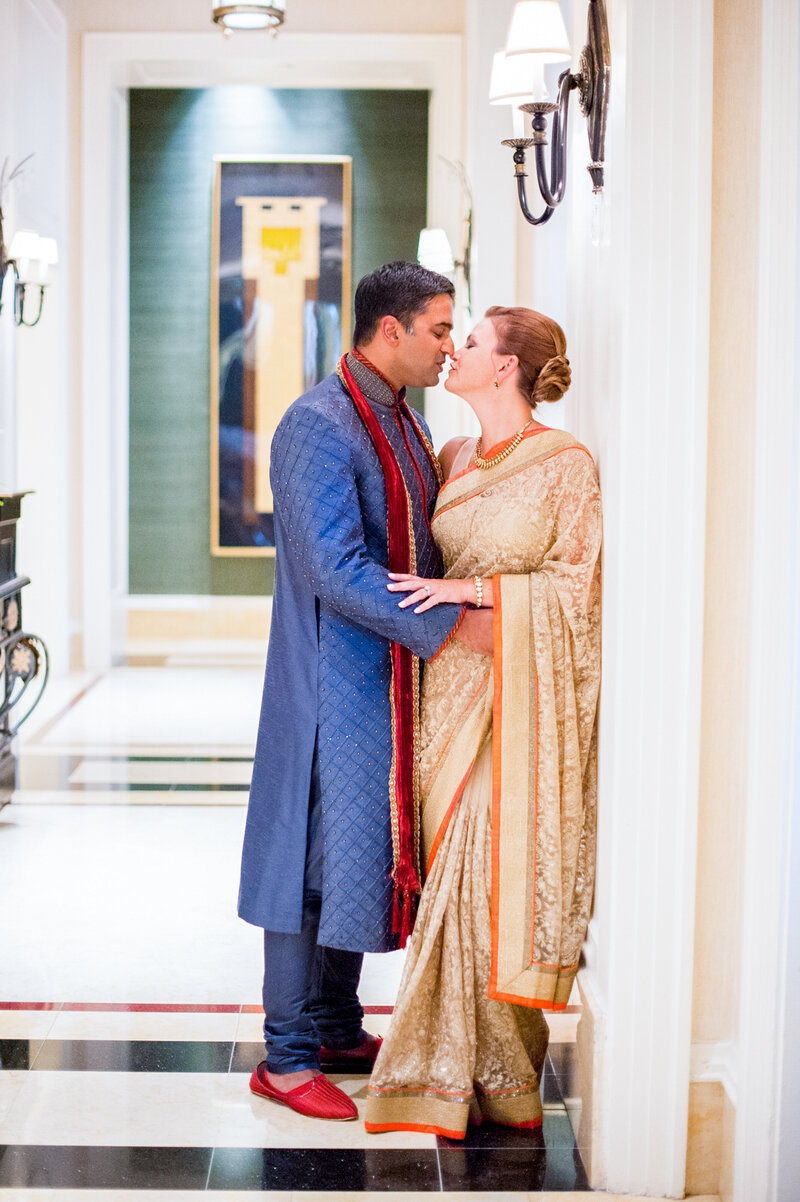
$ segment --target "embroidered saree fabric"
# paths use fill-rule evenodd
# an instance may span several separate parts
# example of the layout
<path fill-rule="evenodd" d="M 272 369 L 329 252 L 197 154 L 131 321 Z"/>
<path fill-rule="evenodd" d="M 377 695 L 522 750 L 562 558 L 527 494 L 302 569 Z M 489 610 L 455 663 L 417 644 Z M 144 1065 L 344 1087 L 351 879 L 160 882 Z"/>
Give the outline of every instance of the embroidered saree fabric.
<path fill-rule="evenodd" d="M 596 813 L 596 713 L 600 674 L 600 499 L 595 466 L 585 449 L 566 433 L 544 430 L 530 434 L 506 460 L 485 472 L 473 467 L 452 477 L 441 491 L 432 525 L 450 577 L 492 576 L 494 600 L 494 655 L 481 656 L 453 638 L 426 668 L 422 691 L 421 830 L 427 877 L 391 1028 L 370 1080 L 367 1129 L 402 1126 L 461 1135 L 471 1115 L 527 1127 L 542 1121 L 538 1085 L 548 1037 L 541 1008 L 561 1009 L 567 1004 L 590 914 L 594 881 Z"/>

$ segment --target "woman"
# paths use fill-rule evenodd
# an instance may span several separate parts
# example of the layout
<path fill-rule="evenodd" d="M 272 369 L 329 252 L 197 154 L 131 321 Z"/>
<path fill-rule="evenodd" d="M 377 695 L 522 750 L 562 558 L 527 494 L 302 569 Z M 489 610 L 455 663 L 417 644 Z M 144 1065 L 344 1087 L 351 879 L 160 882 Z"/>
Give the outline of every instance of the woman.
<path fill-rule="evenodd" d="M 405 594 L 400 603 L 419 612 L 447 600 L 494 608 L 494 655 L 481 655 L 452 638 L 426 667 L 422 691 L 421 826 L 425 884 L 391 1026 L 370 1079 L 366 1117 L 369 1132 L 410 1128 L 462 1139 L 469 1120 L 535 1128 L 543 1120 L 539 1086 L 549 1034 L 541 1009 L 563 1009 L 568 1002 L 590 913 L 594 875 L 596 772 L 596 711 L 600 672 L 600 576 L 601 510 L 596 468 L 587 451 L 570 435 L 539 424 L 533 413 L 540 401 L 558 401 L 570 384 L 564 334 L 554 321 L 529 309 L 491 307 L 453 359 L 446 387 L 469 402 L 481 423 L 480 439 L 454 439 L 442 449 L 445 476 L 432 525 L 447 568 L 444 581 L 398 574 L 388 588 Z"/>

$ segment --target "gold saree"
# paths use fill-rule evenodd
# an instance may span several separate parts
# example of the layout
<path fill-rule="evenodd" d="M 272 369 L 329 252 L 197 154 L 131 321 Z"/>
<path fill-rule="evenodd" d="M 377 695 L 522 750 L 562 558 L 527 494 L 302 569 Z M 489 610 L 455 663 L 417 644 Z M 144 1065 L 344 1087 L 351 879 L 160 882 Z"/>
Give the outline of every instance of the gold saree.
<path fill-rule="evenodd" d="M 506 459 L 487 471 L 470 468 L 450 478 L 440 493 L 433 528 L 450 578 L 493 577 L 494 655 L 481 656 L 453 638 L 426 667 L 422 690 L 421 829 L 427 876 L 391 1026 L 370 1081 L 366 1117 L 367 1130 L 406 1128 L 463 1137 L 469 1116 L 520 1126 L 537 1126 L 542 1114 L 538 1087 L 547 1044 L 547 1027 L 540 1009 L 566 1007 L 590 916 L 594 879 L 596 812 L 596 713 L 600 674 L 600 577 L 601 508 L 596 469 L 588 453 L 567 433 L 543 429 L 530 434 Z"/>

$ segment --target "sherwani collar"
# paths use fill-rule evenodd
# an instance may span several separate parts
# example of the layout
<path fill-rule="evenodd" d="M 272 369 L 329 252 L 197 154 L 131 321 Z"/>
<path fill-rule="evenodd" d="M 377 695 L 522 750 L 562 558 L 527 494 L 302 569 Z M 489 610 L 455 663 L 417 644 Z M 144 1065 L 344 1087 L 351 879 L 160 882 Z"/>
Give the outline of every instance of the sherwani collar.
<path fill-rule="evenodd" d="M 395 391 L 385 376 L 364 356 L 354 349 L 346 355 L 347 368 L 364 396 L 371 404 L 394 409 L 405 396 L 405 388 Z"/>

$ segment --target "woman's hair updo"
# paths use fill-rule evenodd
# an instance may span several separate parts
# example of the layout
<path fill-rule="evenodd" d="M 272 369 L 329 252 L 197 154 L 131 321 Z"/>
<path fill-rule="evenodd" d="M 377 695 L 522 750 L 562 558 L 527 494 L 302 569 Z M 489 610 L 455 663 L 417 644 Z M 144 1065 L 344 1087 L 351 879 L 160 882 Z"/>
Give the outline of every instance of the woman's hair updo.
<path fill-rule="evenodd" d="M 560 326 L 550 318 L 529 308 L 493 306 L 487 310 L 485 316 L 492 320 L 497 334 L 497 353 L 516 355 L 519 361 L 518 387 L 534 409 L 540 401 L 553 402 L 559 400 L 570 387 L 571 375 L 569 361 L 566 357 L 566 339 Z"/>

